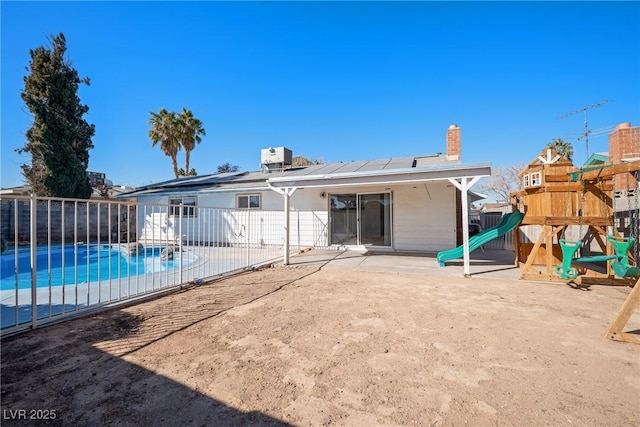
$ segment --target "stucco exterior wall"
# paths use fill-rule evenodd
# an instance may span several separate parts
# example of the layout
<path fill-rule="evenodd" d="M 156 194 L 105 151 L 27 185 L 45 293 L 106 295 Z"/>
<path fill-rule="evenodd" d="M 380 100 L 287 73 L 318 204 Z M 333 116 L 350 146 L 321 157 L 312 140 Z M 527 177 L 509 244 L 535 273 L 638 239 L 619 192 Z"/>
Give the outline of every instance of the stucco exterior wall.
<path fill-rule="evenodd" d="M 416 185 L 376 186 L 352 186 L 297 189 L 290 198 L 291 213 L 290 218 L 291 244 L 303 247 L 327 247 L 331 228 L 329 208 L 330 194 L 380 193 L 392 192 L 392 249 L 398 251 L 436 252 L 456 246 L 456 226 L 455 189 L 449 182 L 435 181 Z M 260 191 L 220 192 L 194 194 L 203 212 L 196 218 L 183 218 L 182 230 L 193 230 L 188 233 L 198 240 L 232 244 L 246 243 L 245 232 L 249 232 L 251 244 L 283 245 L 284 227 L 284 197 L 273 190 Z M 138 207 L 139 234 L 144 235 L 143 226 L 150 213 L 159 211 L 168 204 L 169 196 L 142 197 L 138 200 L 147 207 Z M 236 209 L 236 195 L 260 193 L 262 207 L 258 210 L 246 210 Z M 178 229 L 177 218 L 167 218 L 167 224 Z M 209 207 L 223 209 L 222 213 L 214 213 Z M 208 230 L 217 230 L 214 234 Z"/>
<path fill-rule="evenodd" d="M 435 252 L 456 247 L 456 224 L 455 193 L 453 185 L 442 182 L 430 183 L 399 187 L 394 190 L 394 246 L 396 250 Z"/>

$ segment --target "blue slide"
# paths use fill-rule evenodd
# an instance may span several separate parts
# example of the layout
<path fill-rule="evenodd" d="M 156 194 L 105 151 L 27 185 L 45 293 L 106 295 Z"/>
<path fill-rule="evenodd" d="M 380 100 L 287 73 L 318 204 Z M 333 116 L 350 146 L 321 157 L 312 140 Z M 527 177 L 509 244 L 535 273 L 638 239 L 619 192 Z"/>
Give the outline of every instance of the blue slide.
<path fill-rule="evenodd" d="M 516 228 L 521 222 L 524 217 L 524 214 L 520 212 L 513 212 L 503 216 L 500 222 L 497 226 L 485 230 L 469 239 L 469 253 L 488 242 L 509 232 Z M 437 254 L 437 259 L 440 266 L 445 266 L 446 261 L 463 258 L 463 245 L 460 246 L 449 250 L 442 251 Z"/>

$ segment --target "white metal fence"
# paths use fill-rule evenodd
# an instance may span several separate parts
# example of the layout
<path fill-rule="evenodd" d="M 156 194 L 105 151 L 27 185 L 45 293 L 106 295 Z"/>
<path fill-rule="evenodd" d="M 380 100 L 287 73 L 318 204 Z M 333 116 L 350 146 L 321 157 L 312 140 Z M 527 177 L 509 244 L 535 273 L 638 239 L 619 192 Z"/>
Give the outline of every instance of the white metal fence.
<path fill-rule="evenodd" d="M 284 212 L 240 209 L 223 209 L 193 206 L 131 204 L 126 202 L 9 196 L 1 196 L 0 201 L 0 236 L 2 240 L 0 306 L 2 336 L 93 310 L 209 279 L 280 259 L 283 255 L 285 229 Z M 327 247 L 326 213 L 312 212 L 292 212 L 290 216 L 290 252 L 296 252 L 305 247 Z"/>
<path fill-rule="evenodd" d="M 489 249 L 514 250 L 514 243 L 513 230 L 503 235 L 484 244 L 482 248 Z M 480 216 L 480 223 L 483 230 L 495 227 L 500 223 L 504 214 L 503 213 L 491 214 L 486 214 L 482 213 Z"/>

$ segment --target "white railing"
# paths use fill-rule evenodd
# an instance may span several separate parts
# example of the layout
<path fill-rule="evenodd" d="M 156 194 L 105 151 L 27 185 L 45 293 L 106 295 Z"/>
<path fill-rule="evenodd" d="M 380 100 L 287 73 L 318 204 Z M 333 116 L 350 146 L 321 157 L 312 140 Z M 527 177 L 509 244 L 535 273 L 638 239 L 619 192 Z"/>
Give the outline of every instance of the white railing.
<path fill-rule="evenodd" d="M 284 214 L 280 211 L 221 209 L 208 207 L 137 204 L 116 201 L 43 198 L 24 196 L 2 196 L 0 217 L 2 242 L 0 303 L 2 335 L 33 328 L 78 314 L 247 269 L 282 258 L 284 247 Z M 296 252 L 305 247 L 326 247 L 326 222 L 318 212 L 293 212 L 290 216 L 290 252 Z"/>

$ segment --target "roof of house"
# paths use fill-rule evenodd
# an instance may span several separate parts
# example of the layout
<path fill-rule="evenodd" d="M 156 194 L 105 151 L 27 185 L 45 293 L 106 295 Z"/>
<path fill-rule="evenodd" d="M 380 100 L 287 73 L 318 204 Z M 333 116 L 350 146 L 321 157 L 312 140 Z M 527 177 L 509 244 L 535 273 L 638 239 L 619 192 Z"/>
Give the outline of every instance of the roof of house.
<path fill-rule="evenodd" d="M 591 155 L 584 164 L 584 166 L 598 165 L 606 163 L 609 161 L 609 153 L 607 152 L 598 152 L 591 154 Z"/>
<path fill-rule="evenodd" d="M 427 174 L 434 180 L 460 176 L 484 176 L 490 174 L 489 164 L 475 165 L 464 165 L 458 160 L 448 160 L 444 154 L 423 156 L 412 156 L 372 160 L 331 163 L 289 168 L 279 171 L 271 171 L 235 172 L 180 178 L 143 186 L 133 191 L 120 195 L 119 197 L 140 197 L 156 195 L 237 191 L 252 191 L 265 190 L 271 187 L 303 187 L 344 185 L 349 183 L 353 185 L 395 181 L 404 182 L 408 179 L 428 180 Z M 381 181 L 384 177 L 387 181 Z"/>
<path fill-rule="evenodd" d="M 503 209 L 509 208 L 511 207 L 511 203 L 507 202 L 496 202 L 494 203 L 487 203 L 483 204 L 480 208 L 481 211 L 486 212 L 501 212 L 505 210 Z"/>
<path fill-rule="evenodd" d="M 93 187 L 92 193 L 90 197 L 92 199 L 106 199 L 118 197 L 120 194 L 127 193 L 133 190 L 133 187 L 117 186 L 103 187 L 105 188 Z M 0 195 L 10 196 L 27 196 L 32 193 L 31 188 L 29 185 L 20 186 L 0 189 Z"/>

